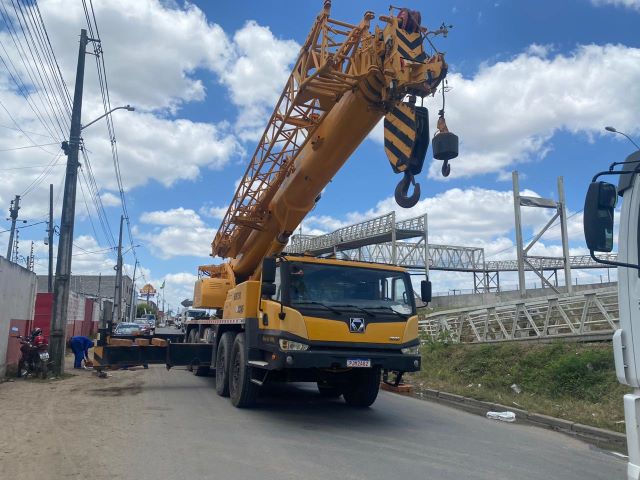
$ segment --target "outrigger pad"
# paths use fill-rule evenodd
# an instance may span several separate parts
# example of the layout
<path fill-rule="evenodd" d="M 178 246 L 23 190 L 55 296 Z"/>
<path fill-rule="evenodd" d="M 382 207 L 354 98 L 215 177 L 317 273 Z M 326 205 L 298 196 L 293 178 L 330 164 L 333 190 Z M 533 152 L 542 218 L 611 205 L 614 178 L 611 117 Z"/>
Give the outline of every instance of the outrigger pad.
<path fill-rule="evenodd" d="M 458 136 L 450 132 L 443 132 L 435 135 L 432 141 L 433 157 L 438 160 L 447 161 L 456 158 L 458 155 Z"/>

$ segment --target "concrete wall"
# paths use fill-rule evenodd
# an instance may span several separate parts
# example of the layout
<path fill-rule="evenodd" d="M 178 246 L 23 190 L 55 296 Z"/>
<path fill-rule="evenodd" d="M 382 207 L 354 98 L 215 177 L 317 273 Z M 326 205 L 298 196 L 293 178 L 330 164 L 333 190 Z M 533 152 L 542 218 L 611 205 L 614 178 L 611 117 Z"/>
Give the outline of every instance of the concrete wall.
<path fill-rule="evenodd" d="M 0 258 L 0 377 L 5 376 L 6 372 L 8 344 L 17 340 L 9 338 L 12 321 L 14 326 L 22 327 L 22 323 L 30 323 L 34 316 L 36 289 L 36 275 L 28 270 L 1 257 Z M 21 327 L 21 334 L 26 329 Z"/>
<path fill-rule="evenodd" d="M 478 306 L 492 305 L 498 303 L 516 300 L 521 298 L 518 290 L 495 293 L 454 295 L 433 297 L 430 307 L 440 309 L 451 309 Z M 617 282 L 604 283 L 581 285 L 573 285 L 573 291 L 577 292 L 604 288 L 617 287 Z M 558 295 L 552 290 L 547 288 L 545 289 L 527 289 L 525 298 L 529 299 L 533 298 Z M 559 287 L 558 289 L 563 295 L 566 291 L 566 287 Z"/>

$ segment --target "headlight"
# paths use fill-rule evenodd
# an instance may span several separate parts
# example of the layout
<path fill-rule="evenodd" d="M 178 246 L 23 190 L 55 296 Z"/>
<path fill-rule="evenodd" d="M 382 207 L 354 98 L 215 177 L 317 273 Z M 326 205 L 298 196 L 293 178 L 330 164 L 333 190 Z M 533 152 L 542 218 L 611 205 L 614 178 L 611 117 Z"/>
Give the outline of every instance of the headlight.
<path fill-rule="evenodd" d="M 279 339 L 279 343 L 281 350 L 286 351 L 304 351 L 309 349 L 309 345 L 285 339 Z"/>
<path fill-rule="evenodd" d="M 403 348 L 401 349 L 401 353 L 407 355 L 418 355 L 420 352 L 420 347 L 421 346 L 417 345 L 415 346 Z"/>

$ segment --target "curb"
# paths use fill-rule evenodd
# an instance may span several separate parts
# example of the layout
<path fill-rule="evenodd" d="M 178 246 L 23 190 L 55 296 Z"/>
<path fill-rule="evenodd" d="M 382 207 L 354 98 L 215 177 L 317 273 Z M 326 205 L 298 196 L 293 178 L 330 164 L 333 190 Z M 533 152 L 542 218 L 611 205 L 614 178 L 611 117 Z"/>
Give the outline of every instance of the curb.
<path fill-rule="evenodd" d="M 484 416 L 489 411 L 513 411 L 516 415 L 516 421 L 522 423 L 549 429 L 571 435 L 594 445 L 626 454 L 627 450 L 626 435 L 624 434 L 586 425 L 571 421 L 532 412 L 518 408 L 508 407 L 500 404 L 488 402 L 427 388 L 416 392 L 413 396 L 420 399 L 437 402 L 472 413 Z"/>

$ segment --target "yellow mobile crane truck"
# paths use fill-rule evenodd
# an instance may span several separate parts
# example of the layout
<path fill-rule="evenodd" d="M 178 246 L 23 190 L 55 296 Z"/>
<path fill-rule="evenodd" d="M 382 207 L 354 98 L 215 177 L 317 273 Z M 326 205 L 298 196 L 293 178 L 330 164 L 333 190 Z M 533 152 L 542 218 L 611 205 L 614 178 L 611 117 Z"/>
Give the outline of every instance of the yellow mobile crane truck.
<path fill-rule="evenodd" d="M 371 31 L 372 12 L 367 12 L 357 26 L 330 18 L 330 1 L 326 1 L 307 38 L 252 159 L 212 243 L 212 256 L 230 259 L 222 264 L 200 266 L 193 307 L 215 309 L 217 315 L 185 323 L 186 345 L 169 344 L 165 358 L 168 367 L 188 361 L 200 372 L 212 368 L 216 374 L 216 391 L 222 396 L 229 396 L 236 408 L 253 405 L 261 385 L 268 381 L 313 381 L 324 395 L 341 396 L 352 406 L 370 406 L 377 397 L 382 373 L 395 372 L 397 383 L 404 372 L 420 370 L 418 323 L 412 283 L 407 270 L 394 266 L 283 253 L 293 232 L 318 201 L 322 191 L 374 127 L 384 116 L 385 150 L 394 172 L 404 174 L 394 193 L 397 203 L 404 208 L 417 204 L 421 190 L 414 178 L 422 169 L 430 137 L 428 111 L 422 104 L 425 97 L 433 96 L 447 75 L 447 64 L 430 39 L 449 33 L 445 24 L 434 32 L 421 25 L 419 12 L 391 7 L 389 14 L 378 17 L 382 24 Z M 432 144 L 434 158 L 443 161 L 442 174 L 449 175 L 449 161 L 458 155 L 458 138 L 447 129 L 442 109 Z M 100 350 L 103 365 L 115 360 L 114 348 Z M 430 301 L 431 283 L 421 281 L 421 299 Z M 434 50 L 430 56 L 425 52 L 425 41 Z M 188 353 L 190 344 L 198 353 Z"/>

